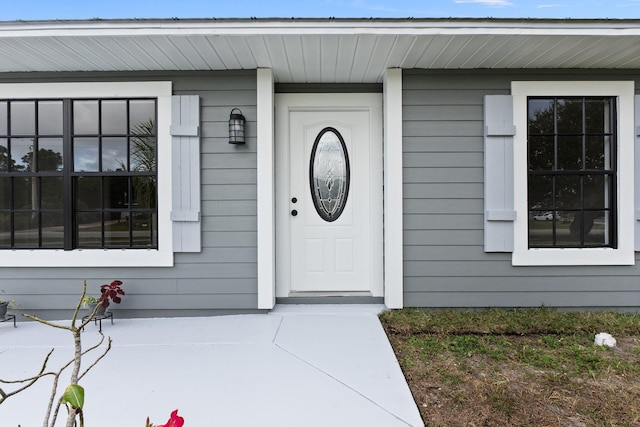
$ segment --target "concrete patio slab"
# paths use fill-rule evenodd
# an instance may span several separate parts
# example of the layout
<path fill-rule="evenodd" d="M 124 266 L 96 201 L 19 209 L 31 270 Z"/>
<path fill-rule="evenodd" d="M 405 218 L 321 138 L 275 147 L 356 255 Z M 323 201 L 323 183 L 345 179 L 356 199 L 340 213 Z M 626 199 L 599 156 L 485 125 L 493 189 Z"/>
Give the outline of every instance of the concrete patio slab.
<path fill-rule="evenodd" d="M 116 425 L 143 426 L 147 415 L 157 424 L 163 424 L 176 407 L 185 419 L 185 426 L 423 426 L 417 409 L 376 315 L 383 306 L 278 306 L 269 314 L 167 319 L 118 319 L 116 315 L 115 323 L 103 322 L 103 332 L 113 339 L 112 351 L 80 382 L 86 390 L 85 417 L 87 426 L 96 427 Z M 49 367 L 57 367 L 73 356 L 72 340 L 69 333 L 32 322 L 21 322 L 15 330 L 9 323 L 0 325 L 0 379 L 18 379 L 38 372 L 44 357 L 51 348 L 56 348 Z M 0 404 L 0 426 L 41 426 L 52 380 L 44 378 L 32 388 Z M 98 328 L 91 323 L 83 334 L 83 346 L 87 348 L 99 339 Z M 82 361 L 87 367 L 94 358 L 88 357 Z M 67 373 L 63 378 L 61 388 L 66 387 Z"/>

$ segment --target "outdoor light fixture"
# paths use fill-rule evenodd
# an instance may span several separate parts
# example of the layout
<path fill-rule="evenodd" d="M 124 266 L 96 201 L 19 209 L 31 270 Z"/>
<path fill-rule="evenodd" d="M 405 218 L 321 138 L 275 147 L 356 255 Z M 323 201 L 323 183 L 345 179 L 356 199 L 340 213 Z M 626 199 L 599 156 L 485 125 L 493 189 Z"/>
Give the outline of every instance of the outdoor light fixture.
<path fill-rule="evenodd" d="M 245 144 L 245 118 L 242 114 L 241 109 L 235 108 L 231 110 L 229 122 L 229 144 Z M 237 110 L 240 113 L 233 113 Z"/>

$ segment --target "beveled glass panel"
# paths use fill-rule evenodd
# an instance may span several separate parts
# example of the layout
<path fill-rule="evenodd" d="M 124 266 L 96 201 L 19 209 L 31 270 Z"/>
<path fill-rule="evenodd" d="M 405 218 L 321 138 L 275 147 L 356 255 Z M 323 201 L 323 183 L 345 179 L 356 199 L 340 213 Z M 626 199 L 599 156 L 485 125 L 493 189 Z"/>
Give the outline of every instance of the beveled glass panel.
<path fill-rule="evenodd" d="M 545 175 L 530 175 L 528 179 L 528 200 L 530 209 L 536 209 L 549 210 L 553 208 L 553 181 L 551 176 Z"/>
<path fill-rule="evenodd" d="M 104 195 L 104 209 L 124 209 L 129 207 L 128 195 L 129 193 L 128 185 L 129 179 L 126 177 L 106 177 L 103 179 L 104 187 L 103 191 Z"/>
<path fill-rule="evenodd" d="M 102 170 L 110 172 L 115 171 L 124 171 L 128 170 L 127 165 L 127 137 L 106 137 L 102 139 Z"/>
<path fill-rule="evenodd" d="M 53 136 L 58 135 L 62 135 L 63 131 L 63 105 L 62 101 L 40 101 L 38 104 L 38 134 L 41 135 Z"/>
<path fill-rule="evenodd" d="M 610 231 L 609 222 L 609 213 L 606 211 L 585 211 L 584 214 L 585 240 L 584 242 L 585 246 L 601 246 L 606 245 L 610 242 L 609 229 Z"/>
<path fill-rule="evenodd" d="M 78 247 L 84 248 L 93 247 L 102 247 L 102 213 L 97 213 L 79 212 L 76 214 L 77 228 L 77 237 Z"/>
<path fill-rule="evenodd" d="M 346 146 L 342 137 L 338 131 L 332 128 L 325 128 L 317 136 L 311 152 L 310 169 L 310 184 L 311 196 L 319 216 L 326 221 L 331 222 L 337 220 L 344 209 L 347 200 L 350 180 L 349 160 Z"/>
<path fill-rule="evenodd" d="M 10 128 L 11 135 L 36 135 L 35 116 L 35 101 L 12 101 L 10 104 L 11 130 Z"/>
<path fill-rule="evenodd" d="M 14 213 L 14 240 L 15 242 L 14 247 L 19 248 L 37 248 L 39 245 L 39 213 L 35 212 L 18 212 Z"/>
<path fill-rule="evenodd" d="M 10 161 L 12 172 L 29 172 L 33 171 L 32 167 L 33 159 L 33 144 L 34 146 L 33 138 L 12 138 L 10 141 L 11 159 Z"/>
<path fill-rule="evenodd" d="M 580 176 L 570 175 L 562 175 L 560 176 L 556 176 L 555 181 L 556 207 L 563 209 L 581 209 L 581 181 Z"/>
<path fill-rule="evenodd" d="M 0 135 L 3 136 L 7 136 L 8 134 L 7 120 L 8 118 L 8 111 L 7 102 L 5 101 L 0 101 Z"/>
<path fill-rule="evenodd" d="M 529 99 L 528 106 L 529 134 L 554 134 L 554 99 Z"/>
<path fill-rule="evenodd" d="M 64 248 L 64 223 L 62 211 L 56 211 L 54 212 L 42 212 L 42 247 L 47 248 Z"/>
<path fill-rule="evenodd" d="M 4 176 L 0 176 L 0 209 L 11 209 L 10 188 L 11 190 L 11 178 Z"/>
<path fill-rule="evenodd" d="M 8 143 L 7 139 L 2 138 L 1 140 L 0 138 L 0 173 L 9 171 L 8 170 L 9 159 L 8 152 Z"/>
<path fill-rule="evenodd" d="M 156 150 L 157 150 L 155 137 L 147 136 L 130 137 L 130 170 L 140 172 L 151 172 L 156 170 Z"/>
<path fill-rule="evenodd" d="M 586 99 L 585 109 L 586 127 L 586 132 L 589 133 L 602 133 L 601 134 L 610 132 L 610 99 Z"/>
<path fill-rule="evenodd" d="M 155 100 L 132 100 L 130 103 L 130 124 L 129 133 L 136 135 L 146 135 L 155 133 Z"/>
<path fill-rule="evenodd" d="M 136 213 L 133 217 L 132 225 L 133 239 L 133 246 L 140 247 L 157 247 L 157 217 L 155 214 L 147 213 Z"/>
<path fill-rule="evenodd" d="M 529 139 L 529 170 L 550 170 L 554 168 L 554 136 L 531 136 Z"/>
<path fill-rule="evenodd" d="M 582 136 L 558 136 L 557 141 L 557 169 L 562 170 L 582 170 Z"/>
<path fill-rule="evenodd" d="M 15 177 L 13 180 L 13 187 L 14 209 L 38 209 L 37 187 L 38 183 L 38 178 L 34 177 Z"/>
<path fill-rule="evenodd" d="M 583 134 L 583 104 L 582 99 L 565 98 L 565 99 L 557 99 L 557 133 L 562 134 Z"/>
<path fill-rule="evenodd" d="M 123 100 L 106 100 L 102 102 L 101 109 L 102 119 L 102 135 L 127 135 L 127 102 Z"/>
<path fill-rule="evenodd" d="M 78 172 L 82 171 L 91 172 L 95 172 L 99 171 L 99 142 L 98 138 L 74 138 L 73 146 L 74 166 L 74 171 Z"/>
<path fill-rule="evenodd" d="M 11 247 L 11 214 L 7 213 L 0 213 L 0 247 Z"/>
<path fill-rule="evenodd" d="M 41 193 L 41 209 L 62 209 L 64 204 L 63 183 L 62 177 L 40 177 Z"/>
<path fill-rule="evenodd" d="M 38 150 L 37 163 L 36 167 L 37 171 L 62 171 L 63 167 L 63 138 L 40 138 L 38 141 Z"/>
<path fill-rule="evenodd" d="M 611 136 L 587 136 L 585 143 L 586 164 L 585 169 L 606 170 L 611 169 L 611 157 L 610 153 L 611 141 Z"/>
<path fill-rule="evenodd" d="M 75 135 L 97 135 L 99 132 L 99 126 L 98 101 L 93 100 L 89 101 L 73 101 L 73 131 Z"/>
<path fill-rule="evenodd" d="M 101 197 L 102 193 L 101 182 L 101 177 L 88 177 L 76 177 L 75 180 L 76 207 L 80 210 L 91 209 L 101 209 Z"/>
<path fill-rule="evenodd" d="M 142 209 L 156 209 L 156 197 L 157 189 L 156 178 L 143 176 L 144 177 L 132 177 L 132 207 Z"/>

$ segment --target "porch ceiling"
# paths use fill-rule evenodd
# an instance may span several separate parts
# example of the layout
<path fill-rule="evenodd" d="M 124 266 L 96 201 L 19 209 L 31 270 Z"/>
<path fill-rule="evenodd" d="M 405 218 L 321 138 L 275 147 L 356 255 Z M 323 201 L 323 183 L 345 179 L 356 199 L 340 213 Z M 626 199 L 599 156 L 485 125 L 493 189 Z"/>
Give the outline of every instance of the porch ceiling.
<path fill-rule="evenodd" d="M 393 19 L 197 19 L 191 20 L 120 20 L 0 22 L 0 72 L 219 70 L 273 68 L 276 81 L 282 83 L 362 83 L 381 82 L 386 68 L 461 69 L 530 69 L 555 68 L 640 69 L 640 20 L 557 20 Z"/>

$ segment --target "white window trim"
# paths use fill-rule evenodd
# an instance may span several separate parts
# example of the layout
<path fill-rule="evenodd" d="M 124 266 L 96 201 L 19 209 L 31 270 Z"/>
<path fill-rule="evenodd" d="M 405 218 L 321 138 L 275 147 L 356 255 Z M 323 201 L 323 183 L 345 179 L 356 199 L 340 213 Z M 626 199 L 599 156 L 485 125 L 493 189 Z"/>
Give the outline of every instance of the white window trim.
<path fill-rule="evenodd" d="M 171 98 L 172 86 L 170 81 L 160 82 L 88 82 L 66 83 L 30 83 L 0 84 L 0 97 L 6 99 L 66 98 L 147 97 L 157 98 L 158 189 L 171 189 L 171 139 L 170 134 L 171 112 Z M 172 224 L 170 214 L 172 204 L 171 191 L 159 190 L 157 195 L 158 207 L 158 249 L 76 249 L 71 251 L 44 249 L 14 249 L 0 250 L 0 267 L 128 267 L 173 266 Z"/>
<path fill-rule="evenodd" d="M 514 203 L 517 214 L 514 226 L 514 249 L 512 260 L 513 266 L 562 265 L 635 265 L 634 249 L 634 95 L 635 87 L 633 81 L 568 81 L 538 82 L 520 81 L 512 83 L 513 107 L 516 132 L 514 139 Z M 527 163 L 527 100 L 528 96 L 617 96 L 617 163 L 618 167 L 617 186 L 617 204 L 616 209 L 618 229 L 618 248 L 528 248 Z"/>

